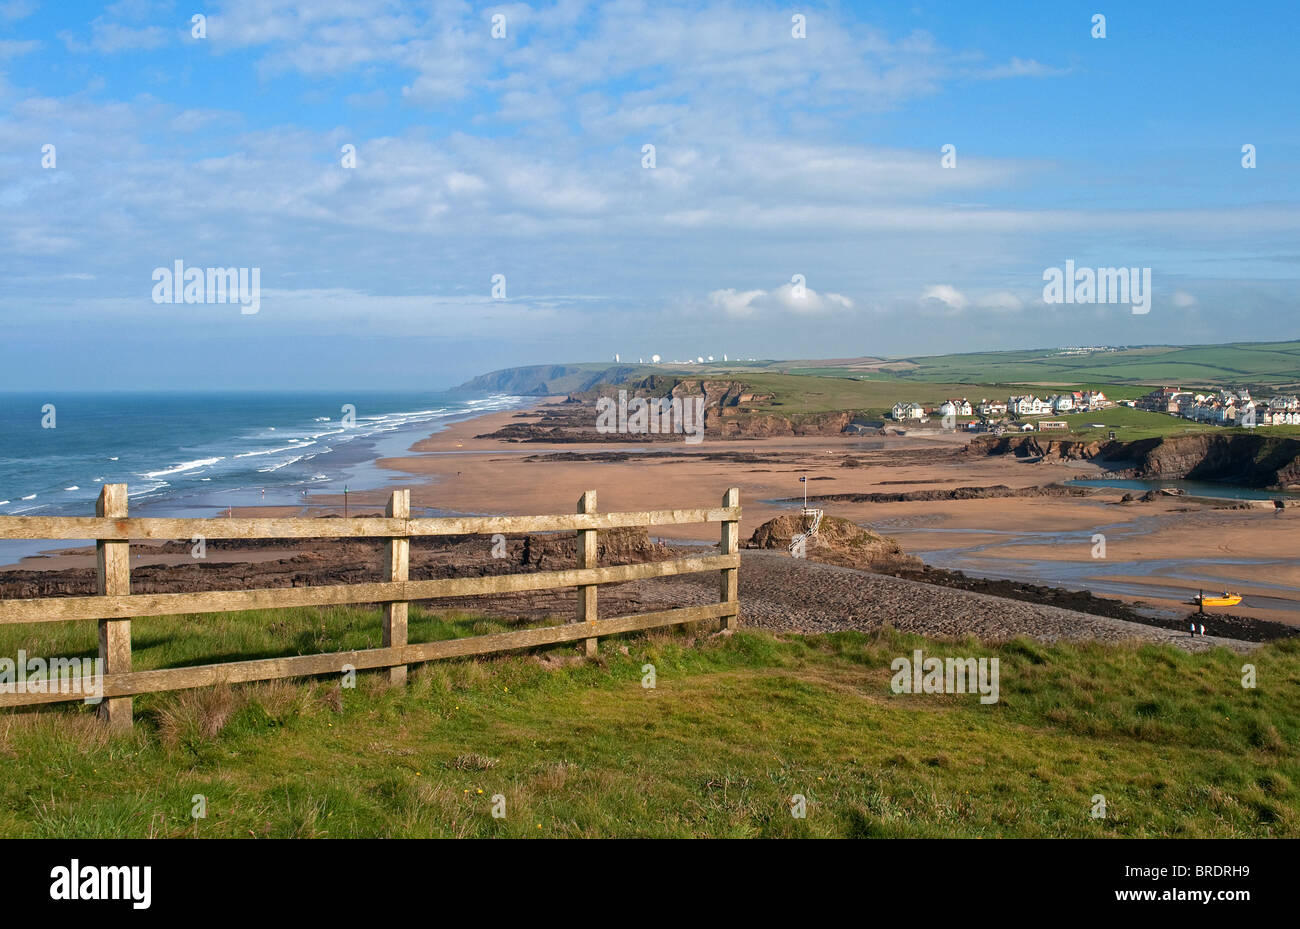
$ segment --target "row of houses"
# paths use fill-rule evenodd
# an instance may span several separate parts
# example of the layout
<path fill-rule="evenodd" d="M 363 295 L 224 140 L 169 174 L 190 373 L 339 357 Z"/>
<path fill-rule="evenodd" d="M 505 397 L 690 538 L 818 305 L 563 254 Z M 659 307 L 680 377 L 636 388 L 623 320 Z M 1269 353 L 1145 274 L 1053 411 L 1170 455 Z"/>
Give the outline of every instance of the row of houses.
<path fill-rule="evenodd" d="M 1227 426 L 1282 425 L 1300 425 L 1300 397 L 1280 395 L 1256 403 L 1247 389 L 1227 388 L 1215 392 L 1197 393 L 1175 387 L 1162 387 L 1141 398 L 1137 404 L 1142 409 L 1169 414 L 1195 421 Z"/>
<path fill-rule="evenodd" d="M 1100 391 L 1078 391 L 1054 395 L 1045 399 L 1034 395 L 1012 396 L 1005 402 L 984 398 L 974 405 L 966 398 L 953 398 L 945 401 L 932 411 L 928 411 L 920 403 L 908 402 L 895 403 L 890 416 L 897 422 L 913 421 L 925 422 L 928 413 L 932 412 L 941 417 L 967 417 L 975 415 L 985 418 L 1038 416 L 1103 409 L 1115 405 Z"/>
<path fill-rule="evenodd" d="M 1108 408 L 1116 405 L 1101 391 L 1088 390 L 1057 394 L 1045 399 L 1034 396 L 1014 397 L 1009 400 L 1009 411 L 1022 415 L 1046 415 L 1052 413 L 1086 412 Z"/>

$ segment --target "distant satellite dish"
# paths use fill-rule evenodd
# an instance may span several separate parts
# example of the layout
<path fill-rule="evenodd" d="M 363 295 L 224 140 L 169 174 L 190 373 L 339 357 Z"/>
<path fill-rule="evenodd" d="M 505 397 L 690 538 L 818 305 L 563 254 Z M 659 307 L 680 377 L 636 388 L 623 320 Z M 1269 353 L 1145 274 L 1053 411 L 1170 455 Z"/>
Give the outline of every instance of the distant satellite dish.
<path fill-rule="evenodd" d="M 702 356 L 697 356 L 697 363 L 703 363 L 704 360 Z"/>
<path fill-rule="evenodd" d="M 620 357 L 619 353 L 614 355 L 614 360 L 616 363 L 620 362 Z"/>
<path fill-rule="evenodd" d="M 710 355 L 707 359 L 710 363 L 714 361 L 714 356 Z"/>
<path fill-rule="evenodd" d="M 661 356 L 657 354 L 653 354 L 651 357 L 651 362 L 657 364 L 661 361 Z"/>

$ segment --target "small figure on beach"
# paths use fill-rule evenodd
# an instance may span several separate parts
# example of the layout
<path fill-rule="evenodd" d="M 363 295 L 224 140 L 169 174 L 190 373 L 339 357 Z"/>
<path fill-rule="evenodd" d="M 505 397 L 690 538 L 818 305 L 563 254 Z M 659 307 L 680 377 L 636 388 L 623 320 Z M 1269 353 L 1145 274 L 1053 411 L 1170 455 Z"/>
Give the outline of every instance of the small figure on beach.
<path fill-rule="evenodd" d="M 1280 499 L 1274 499 L 1273 501 L 1275 518 L 1281 516 L 1286 505 L 1284 500 Z"/>
<path fill-rule="evenodd" d="M 1190 625 L 1190 633 L 1193 638 L 1196 634 L 1196 622 L 1192 622 Z"/>
<path fill-rule="evenodd" d="M 1204 623 L 1200 624 L 1200 635 L 1202 636 L 1206 636 L 1206 632 L 1204 624 L 1202 624 Z"/>

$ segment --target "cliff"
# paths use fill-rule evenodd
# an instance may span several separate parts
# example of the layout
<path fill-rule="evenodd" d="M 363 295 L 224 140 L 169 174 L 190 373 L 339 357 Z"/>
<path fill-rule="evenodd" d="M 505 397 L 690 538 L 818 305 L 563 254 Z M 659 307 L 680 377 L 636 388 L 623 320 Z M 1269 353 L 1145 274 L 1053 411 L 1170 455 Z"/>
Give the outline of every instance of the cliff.
<path fill-rule="evenodd" d="M 1193 435 L 1144 440 L 1128 443 L 1121 454 L 1106 456 L 1134 462 L 1134 474 L 1145 478 L 1158 479 L 1184 478 L 1196 480 L 1224 481 L 1258 487 L 1300 489 L 1300 440 L 1254 433 L 1202 433 Z"/>
<path fill-rule="evenodd" d="M 1114 470 L 1142 479 L 1184 479 L 1229 482 L 1253 487 L 1300 490 L 1300 439 L 1255 433 L 1206 431 L 1196 434 L 1150 438 L 1131 441 L 1085 442 L 1066 440 L 1045 440 L 1042 436 L 1026 435 L 980 438 L 968 445 L 968 453 L 990 455 L 1012 454 L 1018 457 L 1098 460 Z"/>
<path fill-rule="evenodd" d="M 523 396 L 552 396 L 589 390 L 599 383 L 622 381 L 645 369 L 642 365 L 614 365 L 606 367 L 583 365 L 535 365 L 504 369 L 477 376 L 461 385 L 458 390 L 477 393 L 504 393 Z"/>

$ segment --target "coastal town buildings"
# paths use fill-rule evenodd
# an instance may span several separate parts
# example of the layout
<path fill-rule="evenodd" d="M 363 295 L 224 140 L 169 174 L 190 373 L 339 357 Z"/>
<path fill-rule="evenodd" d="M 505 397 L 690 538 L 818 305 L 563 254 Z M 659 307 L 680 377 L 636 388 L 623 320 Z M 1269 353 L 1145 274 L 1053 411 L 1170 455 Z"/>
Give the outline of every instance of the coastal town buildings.
<path fill-rule="evenodd" d="M 1177 387 L 1165 386 L 1154 390 L 1137 401 L 1138 408 L 1180 417 L 1194 421 L 1223 426 L 1300 425 L 1300 398 L 1286 395 L 1275 396 L 1265 401 L 1256 401 L 1246 388 L 1224 388 L 1217 391 L 1195 392 Z"/>
<path fill-rule="evenodd" d="M 977 416 L 987 420 L 1008 416 L 1017 417 L 1037 417 L 1054 414 L 1092 411 L 1115 406 L 1102 391 L 1073 391 L 1044 398 L 1034 395 L 1011 396 L 1005 402 L 982 397 L 975 405 L 966 398 L 949 398 L 932 411 L 942 417 L 958 416 L 962 417 Z M 894 404 L 890 416 L 895 422 L 924 421 L 927 412 L 921 404 L 905 401 Z"/>

